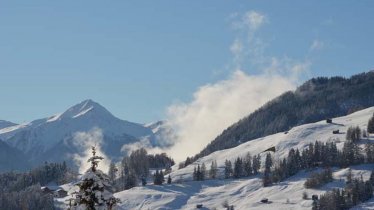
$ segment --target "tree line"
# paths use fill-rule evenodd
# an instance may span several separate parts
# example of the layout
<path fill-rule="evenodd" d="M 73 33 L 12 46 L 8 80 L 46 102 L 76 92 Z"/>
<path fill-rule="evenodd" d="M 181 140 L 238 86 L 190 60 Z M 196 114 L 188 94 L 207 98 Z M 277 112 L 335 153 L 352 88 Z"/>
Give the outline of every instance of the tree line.
<path fill-rule="evenodd" d="M 64 184 L 70 182 L 75 179 L 77 174 L 67 167 L 65 162 L 61 163 L 46 163 L 44 165 L 36 168 L 24 173 L 10 172 L 0 174 L 0 209 L 25 210 L 47 210 L 54 209 L 53 202 L 53 195 L 42 193 L 41 186 L 51 182 L 54 182 L 58 184 Z"/>
<path fill-rule="evenodd" d="M 321 195 L 319 201 L 314 200 L 312 210 L 322 210 L 326 209 L 333 210 L 344 210 L 349 209 L 358 204 L 367 201 L 373 197 L 374 173 L 373 171 L 371 172 L 370 179 L 364 182 L 362 175 L 360 178 L 354 178 L 350 169 L 347 176 L 346 186 L 342 189 L 334 189 L 325 193 Z"/>
<path fill-rule="evenodd" d="M 289 155 L 276 163 L 273 170 L 269 172 L 270 169 L 273 165 L 270 156 L 265 159 L 270 159 L 265 162 L 265 171 L 270 173 L 264 173 L 263 184 L 264 186 L 268 186 L 273 183 L 279 182 L 289 177 L 294 175 L 301 170 L 306 169 L 311 169 L 317 167 L 323 167 L 327 168 L 332 167 L 337 167 L 344 168 L 353 165 L 368 163 L 374 163 L 374 144 L 369 143 L 365 145 L 364 153 L 362 153 L 358 143 L 362 136 L 362 130 L 357 126 L 348 128 L 346 135 L 346 141 L 344 143 L 342 150 L 338 150 L 335 142 L 327 142 L 325 143 L 318 141 L 311 143 L 304 149 L 300 153 L 299 149 L 291 149 L 288 154 Z"/>
<path fill-rule="evenodd" d="M 124 157 L 118 167 L 115 163 L 111 163 L 109 169 L 108 174 L 112 184 L 117 192 L 118 191 L 126 190 L 137 186 L 140 182 L 143 186 L 147 184 L 147 180 L 153 179 L 154 184 L 161 184 L 165 181 L 164 179 L 164 175 L 171 172 L 171 166 L 175 164 L 174 160 L 165 153 L 157 154 L 148 154 L 144 148 L 141 148 L 134 151 L 128 156 Z M 155 169 L 155 173 L 150 175 L 150 169 Z"/>
<path fill-rule="evenodd" d="M 51 182 L 54 182 L 58 184 L 62 184 L 67 183 L 75 179 L 77 174 L 67 167 L 65 162 L 61 163 L 47 163 L 47 161 L 44 165 L 33 169 L 28 172 L 21 173 L 19 172 L 8 172 L 0 174 L 0 192 L 9 192 L 20 191 L 26 188 L 37 184 L 44 185 Z"/>

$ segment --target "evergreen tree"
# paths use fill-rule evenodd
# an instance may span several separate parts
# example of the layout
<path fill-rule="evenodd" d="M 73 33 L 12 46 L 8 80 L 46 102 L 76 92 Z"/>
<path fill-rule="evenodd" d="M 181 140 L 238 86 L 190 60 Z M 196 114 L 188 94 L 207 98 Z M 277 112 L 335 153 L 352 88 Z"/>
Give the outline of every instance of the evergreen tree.
<path fill-rule="evenodd" d="M 209 178 L 214 179 L 216 178 L 217 174 L 217 169 L 218 171 L 217 167 L 217 163 L 214 159 L 214 161 L 212 161 L 209 172 Z"/>
<path fill-rule="evenodd" d="M 141 178 L 142 186 L 145 186 L 147 184 L 147 180 L 144 176 Z"/>
<path fill-rule="evenodd" d="M 109 177 L 100 170 L 97 169 L 98 163 L 104 158 L 96 155 L 96 148 L 92 146 L 92 157 L 87 162 L 91 162 L 91 166 L 82 177 L 80 181 L 77 184 L 79 191 L 77 192 L 73 209 L 84 209 L 88 210 L 105 209 L 110 210 L 120 201 L 114 197 L 111 192 L 111 187 L 109 181 Z"/>
<path fill-rule="evenodd" d="M 374 133 L 374 113 L 373 116 L 369 119 L 367 127 L 367 132 L 370 133 Z"/>
<path fill-rule="evenodd" d="M 142 148 L 132 152 L 128 158 L 129 158 L 129 165 L 134 171 L 137 178 L 140 179 L 140 177 L 145 176 L 143 177 L 148 177 L 149 173 L 149 163 L 147 151 L 143 148 Z"/>
<path fill-rule="evenodd" d="M 365 184 L 365 196 L 364 200 L 368 200 L 372 198 L 373 196 L 373 186 L 371 182 L 370 181 L 366 181 Z"/>
<path fill-rule="evenodd" d="M 154 180 L 153 178 L 154 182 L 154 185 L 159 185 L 159 173 L 158 169 L 157 169 L 153 176 Z"/>
<path fill-rule="evenodd" d="M 198 164 L 196 174 L 196 180 L 199 181 L 201 180 L 201 171 L 200 164 Z"/>
<path fill-rule="evenodd" d="M 346 139 L 350 141 L 355 142 L 359 141 L 361 138 L 361 129 L 357 126 L 355 127 L 349 127 L 346 134 Z"/>
<path fill-rule="evenodd" d="M 365 146 L 366 159 L 367 163 L 374 163 L 374 144 L 370 143 L 367 143 Z"/>
<path fill-rule="evenodd" d="M 351 184 L 353 179 L 353 176 L 352 171 L 353 170 L 349 169 L 346 177 L 346 184 Z"/>
<path fill-rule="evenodd" d="M 370 183 L 374 186 L 374 170 L 372 170 L 370 176 L 370 180 L 369 178 Z"/>
<path fill-rule="evenodd" d="M 206 168 L 205 163 L 202 163 L 200 177 L 200 181 L 201 181 L 205 180 L 206 174 Z"/>
<path fill-rule="evenodd" d="M 242 177 L 243 173 L 243 164 L 242 159 L 238 157 L 235 161 L 234 163 L 234 167 L 233 176 L 234 178 L 238 178 Z"/>
<path fill-rule="evenodd" d="M 287 162 L 287 172 L 288 176 L 292 176 L 296 174 L 297 173 L 299 169 L 298 164 L 299 166 L 298 159 L 296 156 L 296 153 L 294 149 L 292 148 L 289 152 Z"/>
<path fill-rule="evenodd" d="M 112 184 L 112 186 L 115 182 L 116 178 L 117 169 L 114 162 L 111 162 L 109 167 L 108 174 L 110 181 Z"/>
<path fill-rule="evenodd" d="M 193 180 L 196 181 L 198 180 L 198 176 L 196 166 L 194 167 L 193 176 Z"/>
<path fill-rule="evenodd" d="M 225 162 L 225 171 L 224 169 L 225 178 L 227 179 L 231 177 L 233 172 L 231 161 L 227 160 Z"/>
<path fill-rule="evenodd" d="M 367 138 L 368 136 L 367 130 L 363 129 L 362 128 L 361 134 L 362 132 L 362 137 Z"/>
<path fill-rule="evenodd" d="M 271 156 L 271 154 L 269 153 L 266 154 L 265 164 L 265 168 L 263 178 L 263 186 L 265 187 L 270 186 L 272 182 L 271 181 L 271 176 L 270 178 L 271 172 L 271 168 L 273 164 Z"/>
<path fill-rule="evenodd" d="M 252 175 L 252 158 L 249 152 L 248 152 L 243 162 L 243 165 L 244 175 L 247 176 L 247 177 Z"/>
<path fill-rule="evenodd" d="M 120 186 L 122 190 L 125 190 L 130 189 L 136 186 L 137 186 L 137 177 L 135 172 L 133 168 L 131 167 L 130 166 L 130 162 L 128 158 L 127 158 L 122 161 L 122 165 L 120 182 Z"/>
<path fill-rule="evenodd" d="M 352 141 L 346 141 L 344 144 L 342 154 L 342 158 L 341 163 L 342 161 L 342 166 L 345 167 L 356 164 L 363 163 L 364 158 L 362 154 L 360 153 L 360 149 L 358 145 Z"/>
<path fill-rule="evenodd" d="M 156 170 L 156 171 L 154 175 L 154 185 L 162 185 L 164 181 L 164 178 L 162 170 L 158 171 L 160 170 Z"/>
<path fill-rule="evenodd" d="M 297 171 L 302 169 L 305 167 L 303 167 L 301 155 L 299 149 L 296 149 L 295 156 L 295 160 L 294 160 L 295 162 Z"/>
<path fill-rule="evenodd" d="M 275 182 L 279 182 L 285 178 L 284 173 L 282 166 L 282 161 L 280 161 L 276 163 L 274 167 L 274 171 L 272 172 L 271 179 L 273 183 Z"/>
<path fill-rule="evenodd" d="M 164 174 L 162 170 L 160 170 L 160 177 L 161 183 L 162 185 L 165 181 Z"/>
<path fill-rule="evenodd" d="M 171 176 L 169 174 L 167 181 L 168 184 L 171 184 L 172 182 Z"/>
<path fill-rule="evenodd" d="M 252 165 L 252 170 L 254 175 L 257 175 L 261 166 L 261 160 L 260 155 L 256 155 L 258 156 L 254 156 L 252 162 L 253 162 Z"/>
<path fill-rule="evenodd" d="M 314 144 L 312 143 L 310 143 L 307 150 L 306 151 L 305 161 L 307 166 L 307 168 L 312 168 L 314 164 L 314 152 L 315 154 L 314 150 L 315 152 L 314 148 Z"/>

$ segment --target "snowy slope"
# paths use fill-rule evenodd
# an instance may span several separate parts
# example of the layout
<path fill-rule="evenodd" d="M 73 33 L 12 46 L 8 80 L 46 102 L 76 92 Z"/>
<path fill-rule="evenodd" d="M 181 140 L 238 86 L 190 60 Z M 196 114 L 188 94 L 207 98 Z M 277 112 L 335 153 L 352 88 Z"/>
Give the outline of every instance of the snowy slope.
<path fill-rule="evenodd" d="M 18 149 L 31 157 L 31 161 L 45 160 L 50 161 L 59 161 L 49 156 L 57 153 L 61 154 L 69 152 L 78 152 L 73 147 L 74 139 L 73 137 L 76 132 L 87 132 L 94 128 L 98 128 L 102 130 L 104 141 L 107 145 L 109 153 L 119 154 L 122 145 L 126 143 L 131 143 L 140 138 L 153 135 L 152 130 L 139 124 L 126 121 L 119 119 L 114 116 L 107 110 L 99 104 L 91 100 L 85 100 L 62 113 L 46 118 L 35 120 L 27 124 L 13 126 L 0 129 L 0 138 L 10 145 Z M 112 148 L 116 151 L 111 151 Z"/>
<path fill-rule="evenodd" d="M 125 209 L 168 209 L 172 210 L 179 209 L 195 209 L 197 204 L 203 204 L 206 209 L 222 209 L 222 203 L 227 200 L 230 205 L 234 205 L 236 209 L 242 210 L 253 209 L 261 210 L 272 209 L 287 210 L 291 209 L 300 210 L 310 210 L 312 206 L 312 201 L 310 198 L 313 194 L 321 195 L 326 191 L 338 187 L 343 187 L 346 174 L 349 169 L 336 169 L 333 175 L 335 180 L 319 189 L 305 189 L 303 186 L 305 179 L 309 176 L 311 172 L 301 172 L 294 176 L 278 184 L 266 188 L 262 187 L 262 183 L 260 177 L 254 177 L 247 179 L 209 180 L 202 182 L 194 181 L 168 185 L 138 187 L 125 191 L 120 192 L 115 194 L 116 197 L 120 198 L 122 202 L 120 208 Z M 364 179 L 368 179 L 370 175 L 370 171 L 374 165 L 361 165 L 352 167 L 353 176 L 359 177 L 362 173 Z M 259 201 L 263 198 L 268 198 L 270 202 L 267 204 L 263 204 Z M 303 192 L 307 193 L 309 197 L 307 200 L 302 199 Z M 374 201 L 370 201 L 360 206 L 371 206 Z M 357 208 L 361 210 L 367 208 Z"/>
<path fill-rule="evenodd" d="M 263 154 L 262 152 L 271 147 L 275 146 L 276 150 L 275 156 L 275 160 L 285 157 L 291 148 L 297 148 L 301 150 L 310 143 L 313 143 L 317 140 L 322 142 L 333 141 L 337 142 L 338 149 L 343 146 L 345 139 L 345 132 L 349 127 L 358 125 L 362 128 L 366 128 L 368 120 L 374 114 L 374 106 L 354 113 L 350 115 L 333 119 L 333 123 L 329 124 L 324 121 L 322 121 L 315 123 L 307 124 L 292 128 L 287 134 L 283 133 L 279 133 L 250 141 L 242 144 L 234 148 L 218 151 L 199 159 L 194 163 L 183 169 L 177 170 L 177 165 L 174 166 L 172 176 L 177 178 L 181 177 L 185 180 L 191 180 L 192 176 L 193 168 L 199 164 L 205 163 L 208 168 L 212 161 L 216 159 L 219 169 L 223 170 L 224 163 L 226 159 L 233 161 L 238 157 L 244 157 L 249 151 L 252 155 Z M 332 131 L 337 129 L 341 130 L 339 134 L 333 134 Z"/>
<path fill-rule="evenodd" d="M 8 121 L 2 120 L 0 120 L 0 129 L 2 129 L 8 127 L 18 125 L 16 124 Z"/>
<path fill-rule="evenodd" d="M 191 181 L 193 169 L 197 164 L 205 163 L 208 169 L 212 160 L 216 160 L 220 171 L 220 176 L 222 179 L 223 165 L 226 159 L 233 160 L 239 156 L 244 157 L 249 151 L 252 155 L 261 154 L 265 150 L 273 146 L 276 148 L 275 159 L 282 158 L 286 156 L 291 148 L 296 148 L 303 149 L 308 143 L 313 143 L 317 140 L 324 142 L 329 141 L 333 141 L 337 142 L 338 147 L 342 147 L 345 140 L 345 133 L 349 126 L 354 126 L 358 125 L 362 128 L 366 128 L 368 120 L 374 113 L 374 107 L 373 107 L 342 117 L 333 119 L 333 124 L 328 124 L 324 121 L 300 126 L 292 128 L 287 134 L 283 133 L 279 133 L 247 142 L 234 148 L 218 151 L 200 159 L 185 168 L 178 170 L 175 165 L 171 174 L 174 183 L 183 182 L 180 184 L 176 184 L 160 186 L 153 186 L 137 187 L 130 190 L 120 192 L 115 195 L 122 200 L 121 208 L 126 209 L 194 209 L 197 204 L 202 204 L 209 209 L 213 208 L 222 209 L 222 202 L 226 200 L 237 209 L 311 209 L 312 200 L 302 200 L 302 194 L 305 190 L 310 196 L 313 194 L 320 194 L 335 187 L 341 187 L 345 184 L 343 180 L 348 170 L 349 169 L 334 169 L 334 175 L 335 181 L 326 185 L 318 190 L 306 189 L 302 186 L 311 172 L 301 172 L 279 184 L 264 188 L 263 189 L 260 177 L 254 177 L 246 179 L 216 180 L 209 180 L 202 182 Z M 373 165 L 361 165 L 352 167 L 353 173 L 357 176 L 363 175 L 364 179 L 368 179 L 370 172 L 374 167 Z M 258 201 L 265 197 L 272 202 L 269 204 L 262 204 Z M 373 201 L 364 204 L 359 208 L 364 209 L 368 206 L 373 205 Z M 341 134 L 332 134 L 332 130 L 340 129 Z M 374 142 L 374 137 L 372 136 L 366 141 Z"/>

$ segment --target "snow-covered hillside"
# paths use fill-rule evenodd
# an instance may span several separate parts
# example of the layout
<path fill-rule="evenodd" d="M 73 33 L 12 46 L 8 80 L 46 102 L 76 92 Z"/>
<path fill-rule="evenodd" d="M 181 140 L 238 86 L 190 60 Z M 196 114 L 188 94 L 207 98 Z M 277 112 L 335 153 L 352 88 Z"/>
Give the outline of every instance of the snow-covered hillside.
<path fill-rule="evenodd" d="M 104 151 L 113 159 L 120 154 L 122 144 L 132 143 L 143 137 L 152 137 L 153 133 L 151 129 L 139 124 L 119 119 L 114 116 L 101 105 L 91 100 L 85 100 L 62 113 L 46 118 L 35 120 L 27 124 L 14 125 L 0 129 L 0 139 L 4 140 L 9 145 L 20 150 L 30 157 L 30 160 L 35 163 L 47 161 L 60 161 L 66 159 L 66 154 L 71 153 L 80 153 L 74 145 L 74 134 L 77 132 L 88 132 L 94 128 L 98 128 L 102 131 L 104 147 Z"/>
<path fill-rule="evenodd" d="M 200 181 L 191 181 L 194 167 L 198 164 L 205 163 L 209 169 L 210 162 L 216 159 L 220 172 L 220 178 L 222 178 L 223 166 L 225 159 L 232 160 L 238 157 L 243 157 L 249 152 L 253 155 L 260 154 L 267 149 L 275 145 L 276 151 L 273 158 L 277 159 L 285 157 L 291 148 L 297 148 L 302 149 L 310 143 L 314 143 L 317 140 L 324 142 L 329 141 L 335 141 L 340 148 L 345 140 L 345 133 L 348 127 L 357 125 L 362 128 L 366 128 L 368 120 L 374 113 L 374 107 L 373 107 L 342 117 L 333 119 L 333 123 L 329 124 L 324 121 L 300 126 L 292 128 L 288 133 L 279 133 L 247 142 L 234 148 L 218 151 L 200 159 L 185 168 L 178 170 L 175 165 L 171 174 L 174 183 L 182 182 L 181 183 L 161 186 L 152 186 L 138 187 L 117 193 L 116 196 L 122 200 L 121 208 L 126 209 L 195 209 L 197 204 L 203 204 L 206 209 L 222 209 L 222 203 L 226 200 L 237 209 L 311 209 L 312 200 L 302 200 L 302 194 L 305 190 L 310 196 L 313 194 L 321 194 L 330 189 L 337 187 L 341 187 L 345 184 L 343 180 L 348 169 L 342 169 L 334 168 L 334 177 L 335 181 L 324 186 L 320 190 L 305 189 L 303 185 L 306 179 L 311 172 L 301 172 L 294 176 L 287 179 L 279 184 L 264 188 L 261 181 L 260 177 L 254 177 L 246 179 L 224 179 Z M 353 172 L 356 176 L 363 175 L 364 179 L 368 179 L 369 173 L 374 167 L 373 165 L 360 165 L 352 167 Z M 270 204 L 263 204 L 258 201 L 265 197 L 270 200 Z M 373 136 L 362 142 L 374 142 Z M 364 207 L 370 205 L 370 201 L 356 208 Z M 332 131 L 339 129 L 340 134 L 333 134 Z"/>
<path fill-rule="evenodd" d="M 219 168 L 223 171 L 225 159 L 233 161 L 238 157 L 244 157 L 249 152 L 253 155 L 262 154 L 263 158 L 265 154 L 262 152 L 274 146 L 276 150 L 274 157 L 275 160 L 280 159 L 286 156 L 291 148 L 302 150 L 304 148 L 310 143 L 313 143 L 317 140 L 322 142 L 333 141 L 337 143 L 338 148 L 343 146 L 347 129 L 351 126 L 359 126 L 366 129 L 369 118 L 374 114 L 374 107 L 372 107 L 367 109 L 356 112 L 350 115 L 333 119 L 333 123 L 326 123 L 326 121 L 322 121 L 315 123 L 307 124 L 292 128 L 288 133 L 279 133 L 254 140 L 244 143 L 234 148 L 218 151 L 200 159 L 185 168 L 177 170 L 177 164 L 173 168 L 172 176 L 176 179 L 182 178 L 184 180 L 191 180 L 194 167 L 198 164 L 205 163 L 208 167 L 212 161 L 216 160 Z M 340 134 L 333 134 L 332 130 L 339 130 Z"/>
<path fill-rule="evenodd" d="M 231 205 L 234 205 L 236 210 L 245 210 L 249 209 L 266 210 L 270 209 L 279 210 L 288 210 L 292 209 L 297 210 L 310 210 L 312 206 L 312 201 L 310 198 L 313 194 L 319 195 L 336 187 L 343 187 L 346 174 L 349 169 L 336 169 L 333 175 L 335 180 L 319 189 L 305 189 L 303 185 L 305 181 L 309 176 L 311 172 L 301 172 L 294 176 L 278 184 L 264 188 L 260 177 L 254 177 L 246 179 L 208 180 L 202 182 L 196 181 L 186 182 L 179 184 L 175 184 L 159 186 L 154 186 L 136 187 L 129 190 L 117 193 L 114 195 L 122 200 L 121 209 L 153 209 L 171 209 L 169 210 L 183 209 L 187 210 L 192 209 L 196 209 L 196 205 L 201 204 L 207 209 L 224 209 L 221 204 L 226 201 Z M 369 178 L 370 172 L 374 165 L 360 165 L 351 168 L 354 176 L 358 177 L 362 174 L 365 180 Z M 305 200 L 301 197 L 304 191 L 309 195 L 309 199 Z M 266 204 L 259 202 L 264 198 L 268 198 L 270 202 Z M 370 200 L 369 202 L 360 206 L 365 206 L 370 205 Z"/>

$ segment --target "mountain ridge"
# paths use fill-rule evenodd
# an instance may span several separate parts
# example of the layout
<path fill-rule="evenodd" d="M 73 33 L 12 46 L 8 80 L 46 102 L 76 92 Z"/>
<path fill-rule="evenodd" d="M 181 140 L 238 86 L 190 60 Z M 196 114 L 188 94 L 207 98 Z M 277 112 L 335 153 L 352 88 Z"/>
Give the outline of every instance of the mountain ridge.
<path fill-rule="evenodd" d="M 21 151 L 28 157 L 33 166 L 39 164 L 44 160 L 51 161 L 59 161 L 71 159 L 71 154 L 83 154 L 82 149 L 76 148 L 76 133 L 81 132 L 90 133 L 93 129 L 97 129 L 103 134 L 97 139 L 90 139 L 96 142 L 98 141 L 102 142 L 104 150 L 108 153 L 111 159 L 118 159 L 121 154 L 121 147 L 125 144 L 132 143 L 142 138 L 153 138 L 153 133 L 151 129 L 146 127 L 141 124 L 119 119 L 113 115 L 104 107 L 90 99 L 81 102 L 69 108 L 64 112 L 49 117 L 38 119 L 26 124 L 16 125 L 0 129 L 0 139 L 11 147 Z M 73 160 L 69 162 L 73 165 Z"/>
<path fill-rule="evenodd" d="M 0 129 L 1 129 L 17 125 L 18 124 L 8 121 L 4 120 L 0 120 Z"/>

